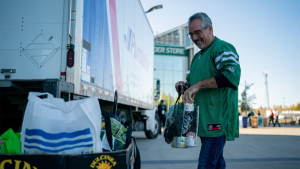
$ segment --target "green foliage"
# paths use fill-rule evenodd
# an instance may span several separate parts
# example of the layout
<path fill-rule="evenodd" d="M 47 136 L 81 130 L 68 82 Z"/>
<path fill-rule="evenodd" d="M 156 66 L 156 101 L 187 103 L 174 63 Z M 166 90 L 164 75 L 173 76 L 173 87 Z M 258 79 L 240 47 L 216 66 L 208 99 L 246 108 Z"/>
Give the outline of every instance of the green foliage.
<path fill-rule="evenodd" d="M 300 103 L 298 103 L 295 105 L 290 106 L 290 108 L 291 110 L 300 111 Z"/>
<path fill-rule="evenodd" d="M 256 104 L 252 102 L 254 101 L 252 100 L 256 99 L 256 98 L 255 94 L 254 94 L 250 96 L 247 95 L 247 92 L 253 84 L 249 84 L 251 85 L 246 85 L 246 86 L 245 90 L 241 93 L 242 98 L 239 100 L 240 106 L 242 112 L 246 110 L 245 109 L 247 106 L 247 111 L 251 111 L 249 110 L 252 108 L 252 104 Z"/>

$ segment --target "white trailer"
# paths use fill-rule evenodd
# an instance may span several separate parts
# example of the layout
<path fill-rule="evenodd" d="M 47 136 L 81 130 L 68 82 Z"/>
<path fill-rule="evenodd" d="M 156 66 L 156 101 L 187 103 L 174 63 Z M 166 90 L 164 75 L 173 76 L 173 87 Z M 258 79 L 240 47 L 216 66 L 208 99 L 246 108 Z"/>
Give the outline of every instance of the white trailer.
<path fill-rule="evenodd" d="M 0 5 L 0 95 L 0 120 L 0 133 L 9 127 L 20 127 L 27 100 L 27 96 L 29 91 L 42 92 L 48 92 L 59 98 L 63 98 L 67 101 L 86 97 L 97 96 L 102 110 L 112 110 L 112 105 L 115 89 L 119 92 L 117 114 L 123 122 L 128 121 L 133 121 L 133 130 L 145 131 L 147 138 L 157 138 L 159 127 L 158 118 L 155 114 L 156 110 L 153 104 L 153 86 L 154 38 L 152 30 L 139 0 L 22 0 L 1 0 Z M 8 121 L 15 121 L 14 126 Z"/>

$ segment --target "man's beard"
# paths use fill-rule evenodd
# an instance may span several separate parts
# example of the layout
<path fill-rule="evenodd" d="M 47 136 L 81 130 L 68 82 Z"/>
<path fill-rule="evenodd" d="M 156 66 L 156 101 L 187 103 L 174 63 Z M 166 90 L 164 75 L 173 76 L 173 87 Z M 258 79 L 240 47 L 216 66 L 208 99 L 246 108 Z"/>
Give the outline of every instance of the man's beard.
<path fill-rule="evenodd" d="M 205 47 L 205 43 L 204 43 L 203 39 L 198 39 L 194 42 L 196 45 L 199 49 L 203 49 Z M 199 41 L 203 44 L 202 45 L 198 44 L 196 44 L 200 42 Z M 195 42 L 196 42 L 196 43 L 195 43 Z"/>
<path fill-rule="evenodd" d="M 202 50 L 204 48 L 205 44 L 204 44 L 200 46 L 197 45 L 198 48 Z"/>

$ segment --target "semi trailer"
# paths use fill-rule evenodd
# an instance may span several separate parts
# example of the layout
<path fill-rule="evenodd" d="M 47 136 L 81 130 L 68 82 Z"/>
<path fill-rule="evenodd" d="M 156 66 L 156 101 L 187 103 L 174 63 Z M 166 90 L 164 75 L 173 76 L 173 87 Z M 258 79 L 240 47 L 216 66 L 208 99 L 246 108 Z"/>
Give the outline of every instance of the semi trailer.
<path fill-rule="evenodd" d="M 115 90 L 118 90 L 118 106 L 117 114 L 122 122 L 132 121 L 133 131 L 145 131 L 147 138 L 152 139 L 157 137 L 160 126 L 154 104 L 154 80 L 153 75 L 154 49 L 153 32 L 139 0 L 27 0 L 2 0 L 0 6 L 0 134 L 12 127 L 16 133 L 20 129 L 27 102 L 28 92 L 47 92 L 58 98 L 62 98 L 66 101 L 81 99 L 88 97 L 97 97 L 100 104 L 101 110 L 112 110 Z"/>

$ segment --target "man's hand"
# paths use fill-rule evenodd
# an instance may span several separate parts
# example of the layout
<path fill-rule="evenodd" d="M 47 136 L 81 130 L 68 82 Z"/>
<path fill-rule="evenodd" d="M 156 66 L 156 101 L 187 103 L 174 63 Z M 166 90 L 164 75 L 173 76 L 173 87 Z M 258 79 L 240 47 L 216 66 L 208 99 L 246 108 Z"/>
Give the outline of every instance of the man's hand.
<path fill-rule="evenodd" d="M 194 99 L 195 95 L 198 91 L 199 90 L 198 85 L 196 85 L 196 84 L 192 86 L 185 91 L 183 96 L 182 99 L 184 103 L 186 102 L 190 103 L 194 103 Z"/>
<path fill-rule="evenodd" d="M 200 81 L 196 83 L 192 86 L 186 90 L 182 98 L 183 102 L 186 103 L 184 102 L 194 103 L 194 99 L 195 95 L 201 87 L 202 88 L 218 88 L 216 81 L 214 77 L 211 78 L 207 79 L 206 79 L 202 81 Z"/>
<path fill-rule="evenodd" d="M 175 84 L 175 88 L 178 93 L 178 86 L 181 85 L 181 86 L 185 85 L 185 82 L 181 81 L 179 81 Z"/>

